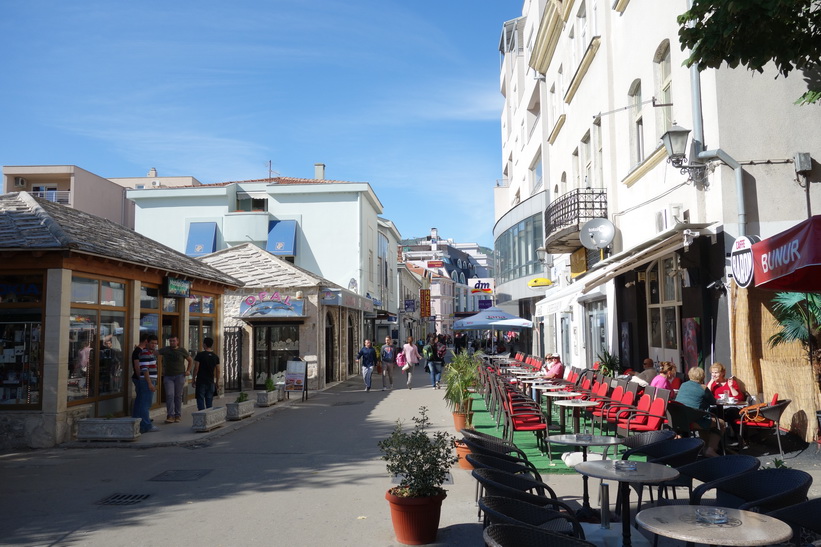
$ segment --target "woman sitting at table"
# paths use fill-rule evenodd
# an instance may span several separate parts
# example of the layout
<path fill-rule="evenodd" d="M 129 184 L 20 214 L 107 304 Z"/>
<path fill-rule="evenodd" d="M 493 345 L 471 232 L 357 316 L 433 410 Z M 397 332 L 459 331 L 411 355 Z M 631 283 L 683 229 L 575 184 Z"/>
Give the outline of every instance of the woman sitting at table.
<path fill-rule="evenodd" d="M 650 386 L 669 390 L 673 391 L 672 380 L 676 374 L 676 366 L 671 362 L 662 362 L 660 365 L 660 372 L 651 380 Z"/>
<path fill-rule="evenodd" d="M 683 383 L 680 388 L 676 397 L 677 402 L 689 407 L 703 411 L 703 415 L 694 423 L 700 437 L 705 441 L 706 447 L 704 454 L 708 457 L 714 457 L 719 455 L 717 449 L 724 432 L 726 425 L 724 421 L 709 413 L 709 408 L 715 405 L 716 401 L 712 393 L 703 383 L 705 376 L 704 370 L 698 367 L 692 367 L 688 373 L 689 381 Z"/>
<path fill-rule="evenodd" d="M 725 378 L 726 370 L 723 364 L 719 362 L 714 362 L 710 368 L 711 374 L 711 380 L 706 384 L 717 401 L 725 397 L 734 399 L 738 402 L 743 402 L 746 398 L 743 391 L 739 385 L 738 381 L 732 376 L 728 379 Z"/>

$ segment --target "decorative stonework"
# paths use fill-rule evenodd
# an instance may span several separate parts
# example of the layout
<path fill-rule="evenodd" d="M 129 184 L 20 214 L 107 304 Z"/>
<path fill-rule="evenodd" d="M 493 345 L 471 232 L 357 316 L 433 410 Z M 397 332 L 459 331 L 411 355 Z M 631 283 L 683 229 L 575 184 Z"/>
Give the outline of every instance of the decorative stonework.
<path fill-rule="evenodd" d="M 77 439 L 88 441 L 94 440 L 105 441 L 135 441 L 140 435 L 140 418 L 135 418 L 126 417 L 122 418 L 88 418 L 77 421 L 78 426 Z"/>
<path fill-rule="evenodd" d="M 249 400 L 237 403 L 226 403 L 226 420 L 236 421 L 251 416 L 254 412 L 254 401 Z"/>
<path fill-rule="evenodd" d="M 205 432 L 216 428 L 224 424 L 226 420 L 226 407 L 213 407 L 213 408 L 197 411 L 192 413 L 193 423 L 193 430 L 197 432 Z"/>

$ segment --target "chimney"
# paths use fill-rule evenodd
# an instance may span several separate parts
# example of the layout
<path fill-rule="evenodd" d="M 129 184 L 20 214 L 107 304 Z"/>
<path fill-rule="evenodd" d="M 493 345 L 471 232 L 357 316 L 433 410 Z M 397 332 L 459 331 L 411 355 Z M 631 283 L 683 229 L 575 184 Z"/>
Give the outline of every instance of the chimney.
<path fill-rule="evenodd" d="M 314 178 L 318 180 L 324 180 L 325 178 L 325 164 L 321 163 L 317 163 L 314 165 L 315 169 L 315 176 Z"/>
<path fill-rule="evenodd" d="M 147 174 L 147 177 L 157 177 L 157 172 L 156 168 L 152 167 Z"/>

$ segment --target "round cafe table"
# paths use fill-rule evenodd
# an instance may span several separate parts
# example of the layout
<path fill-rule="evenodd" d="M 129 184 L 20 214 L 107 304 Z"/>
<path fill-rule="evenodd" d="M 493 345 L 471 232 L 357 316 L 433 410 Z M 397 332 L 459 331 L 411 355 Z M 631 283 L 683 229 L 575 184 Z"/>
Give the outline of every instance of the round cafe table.
<path fill-rule="evenodd" d="M 635 470 L 619 470 L 615 465 L 622 460 L 596 460 L 579 463 L 575 467 L 575 471 L 587 476 L 604 480 L 618 481 L 620 485 L 622 511 L 621 511 L 623 547 L 632 547 L 630 524 L 630 484 L 656 484 L 677 478 L 680 474 L 676 469 L 660 464 L 648 462 L 631 462 L 636 464 Z"/>
<path fill-rule="evenodd" d="M 651 508 L 640 511 L 636 517 L 637 523 L 650 532 L 662 536 L 685 541 L 689 546 L 694 543 L 725 546 L 757 546 L 774 544 L 789 540 L 793 535 L 791 527 L 782 521 L 766 515 L 737 509 L 723 508 L 727 513 L 727 524 L 711 524 L 697 520 L 695 510 L 702 506 L 684 505 L 671 505 Z"/>
<path fill-rule="evenodd" d="M 602 459 L 606 458 L 607 451 L 610 446 L 615 446 L 620 444 L 624 441 L 623 437 L 615 436 L 564 434 L 552 435 L 547 437 L 548 444 L 553 443 L 578 446 L 582 447 L 583 462 L 587 462 L 588 447 L 595 446 L 601 446 L 606 447 L 602 455 Z M 589 503 L 588 476 L 583 474 L 583 506 L 581 510 L 577 512 L 577 517 L 597 516 Z"/>
<path fill-rule="evenodd" d="M 547 398 L 548 404 L 548 410 L 547 414 L 548 418 L 548 426 L 552 425 L 552 399 L 559 399 L 577 397 L 583 394 L 577 392 L 556 390 L 554 391 L 549 391 L 544 393 L 543 396 Z M 565 433 L 565 420 L 564 413 L 560 411 L 559 421 L 561 433 Z"/>
<path fill-rule="evenodd" d="M 589 408 L 597 406 L 599 404 L 595 401 L 576 399 L 571 399 L 567 400 L 558 400 L 555 404 L 562 407 L 573 408 L 573 433 L 578 435 L 580 428 L 580 417 L 582 408 Z M 563 428 L 561 432 L 564 432 Z"/>

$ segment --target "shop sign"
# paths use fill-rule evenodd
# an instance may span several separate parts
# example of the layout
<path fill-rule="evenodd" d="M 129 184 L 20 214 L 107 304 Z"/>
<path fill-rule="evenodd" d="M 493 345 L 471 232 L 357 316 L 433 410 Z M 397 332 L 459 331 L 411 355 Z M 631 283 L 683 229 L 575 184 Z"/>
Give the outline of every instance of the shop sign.
<path fill-rule="evenodd" d="M 405 299 L 404 302 L 404 308 L 405 312 L 412 312 L 416 311 L 416 305 L 415 300 L 411 299 Z"/>
<path fill-rule="evenodd" d="M 483 310 L 487 309 L 491 307 L 493 302 L 491 299 L 480 299 L 478 302 L 478 307 L 480 311 Z"/>
<path fill-rule="evenodd" d="M 302 300 L 291 300 L 290 295 L 282 295 L 277 291 L 270 292 L 262 291 L 254 295 L 250 295 L 243 299 L 240 305 L 240 315 L 244 317 L 303 317 L 304 303 Z"/>
<path fill-rule="evenodd" d="M 754 264 L 753 247 L 754 241 L 747 237 L 739 236 L 733 243 L 730 258 L 732 275 L 737 285 L 742 288 L 746 288 L 752 284 L 754 277 Z"/>
<path fill-rule="evenodd" d="M 163 279 L 163 295 L 166 297 L 182 297 L 189 298 L 192 284 L 192 281 L 167 276 Z"/>
<path fill-rule="evenodd" d="M 442 261 L 428 261 L 427 263 L 427 267 L 430 268 L 440 268 L 444 267 L 444 262 Z"/>
<path fill-rule="evenodd" d="M 471 286 L 471 295 L 493 295 L 495 290 L 495 282 L 493 278 L 473 278 L 468 281 L 468 285 Z"/>
<path fill-rule="evenodd" d="M 420 289 L 420 293 L 421 317 L 430 317 L 431 313 L 430 290 L 428 289 Z"/>
<path fill-rule="evenodd" d="M 34 284 L 12 284 L 0 283 L 0 301 L 7 302 L 15 302 L 22 299 L 22 297 L 30 297 L 32 296 L 39 297 L 41 294 L 40 288 Z"/>

